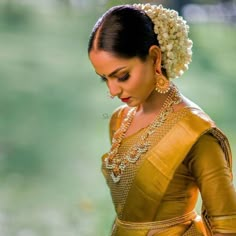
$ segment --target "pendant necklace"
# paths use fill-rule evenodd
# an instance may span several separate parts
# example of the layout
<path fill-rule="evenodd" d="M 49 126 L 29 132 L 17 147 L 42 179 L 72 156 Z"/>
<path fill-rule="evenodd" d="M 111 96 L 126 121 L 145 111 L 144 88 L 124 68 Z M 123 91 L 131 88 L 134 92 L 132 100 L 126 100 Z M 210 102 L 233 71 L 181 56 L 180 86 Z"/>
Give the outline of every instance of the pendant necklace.
<path fill-rule="evenodd" d="M 141 155 L 146 153 L 151 145 L 148 139 L 156 130 L 159 127 L 163 125 L 166 120 L 168 115 L 173 112 L 173 104 L 179 104 L 182 100 L 178 90 L 175 85 L 172 84 L 170 90 L 169 94 L 164 103 L 160 111 L 156 117 L 153 122 L 148 125 L 146 130 L 139 140 L 135 145 L 128 149 L 128 151 L 123 155 L 119 155 L 119 148 L 124 137 L 135 115 L 137 107 L 131 108 L 128 113 L 126 117 L 123 121 L 120 127 L 114 134 L 112 141 L 111 148 L 108 155 L 105 159 L 105 167 L 111 171 L 111 177 L 114 183 L 118 183 L 120 180 L 122 172 L 124 171 L 128 163 L 136 163 L 138 159 L 139 159 Z"/>

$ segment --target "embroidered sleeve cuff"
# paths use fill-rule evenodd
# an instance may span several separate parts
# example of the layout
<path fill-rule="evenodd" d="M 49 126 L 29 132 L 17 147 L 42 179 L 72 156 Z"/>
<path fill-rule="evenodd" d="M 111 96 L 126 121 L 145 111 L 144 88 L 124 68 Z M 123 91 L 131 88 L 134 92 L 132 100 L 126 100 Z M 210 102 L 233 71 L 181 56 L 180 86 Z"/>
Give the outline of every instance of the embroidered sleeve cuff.
<path fill-rule="evenodd" d="M 210 219 L 211 224 L 213 233 L 236 233 L 236 215 L 232 215 L 230 216 L 212 217 Z"/>

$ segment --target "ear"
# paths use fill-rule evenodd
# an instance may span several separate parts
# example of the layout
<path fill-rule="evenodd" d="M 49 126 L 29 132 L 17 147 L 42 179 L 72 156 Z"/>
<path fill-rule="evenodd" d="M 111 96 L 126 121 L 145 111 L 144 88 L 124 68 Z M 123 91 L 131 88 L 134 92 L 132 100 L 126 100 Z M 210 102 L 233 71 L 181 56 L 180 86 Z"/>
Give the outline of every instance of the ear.
<path fill-rule="evenodd" d="M 161 65 L 161 49 L 156 45 L 152 45 L 149 49 L 149 55 L 152 61 L 153 61 L 155 72 L 159 74 L 162 74 Z"/>

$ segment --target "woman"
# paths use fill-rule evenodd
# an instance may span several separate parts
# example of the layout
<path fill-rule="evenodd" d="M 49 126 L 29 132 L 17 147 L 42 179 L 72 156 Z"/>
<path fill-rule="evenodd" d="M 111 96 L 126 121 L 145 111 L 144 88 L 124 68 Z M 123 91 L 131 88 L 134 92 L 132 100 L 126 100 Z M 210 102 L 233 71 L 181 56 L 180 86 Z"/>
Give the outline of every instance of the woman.
<path fill-rule="evenodd" d="M 191 52 L 192 42 L 188 37 L 188 27 L 186 23 L 175 11 L 166 9 L 161 6 L 136 4 L 116 6 L 107 11 L 98 21 L 95 25 L 89 41 L 88 51 L 90 60 L 96 72 L 106 83 L 112 97 L 117 97 L 126 104 L 116 109 L 111 117 L 110 126 L 111 150 L 102 157 L 102 170 L 110 190 L 117 216 L 114 222 L 111 236 L 151 236 L 158 235 L 162 236 L 199 235 L 236 235 L 236 196 L 232 180 L 232 174 L 231 153 L 227 138 L 215 125 L 213 121 L 195 104 L 181 94 L 171 80 L 180 76 L 187 69 L 191 59 Z M 201 217 L 194 211 L 199 191 L 201 195 L 203 204 Z"/>

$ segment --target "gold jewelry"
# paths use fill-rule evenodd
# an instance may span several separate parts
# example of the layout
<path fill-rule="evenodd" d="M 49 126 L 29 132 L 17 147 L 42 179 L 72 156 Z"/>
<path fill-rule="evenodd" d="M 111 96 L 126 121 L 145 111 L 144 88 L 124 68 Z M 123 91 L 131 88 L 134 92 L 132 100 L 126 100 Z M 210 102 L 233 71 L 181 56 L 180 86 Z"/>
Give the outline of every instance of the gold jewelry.
<path fill-rule="evenodd" d="M 192 55 L 192 40 L 189 39 L 188 35 L 189 31 L 189 27 L 186 22 L 175 10 L 166 8 L 161 5 L 152 5 L 148 3 L 146 4 L 134 4 L 134 7 L 146 13 L 152 21 L 154 25 L 154 31 L 157 37 L 162 53 L 162 61 L 168 77 L 173 79 L 179 77 L 188 69 L 188 65 L 191 61 Z"/>
<path fill-rule="evenodd" d="M 163 125 L 166 120 L 168 115 L 173 111 L 173 105 L 181 102 L 181 98 L 177 89 L 173 84 L 170 90 L 170 92 L 159 113 L 152 123 L 148 126 L 145 132 L 141 137 L 139 142 L 134 146 L 129 149 L 125 155 L 121 156 L 119 153 L 119 148 L 124 137 L 131 123 L 136 112 L 136 108 L 130 109 L 126 117 L 122 123 L 120 128 L 116 131 L 113 137 L 112 142 L 111 148 L 108 154 L 107 158 L 105 158 L 105 165 L 107 169 L 111 170 L 111 176 L 114 183 L 120 182 L 121 174 L 125 169 L 128 163 L 135 163 L 139 159 L 141 155 L 146 153 L 149 149 L 150 143 L 148 139 L 156 130 L 159 127 Z"/>
<path fill-rule="evenodd" d="M 164 94 L 168 92 L 170 89 L 170 80 L 165 77 L 165 76 L 161 74 L 157 74 L 156 79 L 156 85 L 155 90 L 160 93 Z"/>

